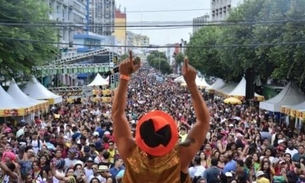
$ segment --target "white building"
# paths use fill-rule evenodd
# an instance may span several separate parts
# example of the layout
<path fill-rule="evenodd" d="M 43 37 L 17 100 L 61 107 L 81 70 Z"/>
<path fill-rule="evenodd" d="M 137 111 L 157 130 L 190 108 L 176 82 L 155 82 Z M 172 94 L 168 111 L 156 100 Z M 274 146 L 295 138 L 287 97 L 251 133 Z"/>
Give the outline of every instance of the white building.
<path fill-rule="evenodd" d="M 79 29 L 83 29 L 84 28 L 87 21 L 86 18 L 87 12 L 86 8 L 87 4 L 86 5 L 86 0 L 50 0 L 46 2 L 48 3 L 51 10 L 50 13 L 50 19 L 57 22 L 60 25 L 58 31 L 58 39 L 60 43 L 65 43 L 63 44 L 59 44 L 58 47 L 62 52 L 62 57 L 70 57 L 73 55 L 77 54 L 77 50 L 73 47 L 74 33 L 76 31 Z M 74 26 L 69 26 L 69 23 L 73 25 Z M 67 23 L 68 26 L 66 26 Z"/>
<path fill-rule="evenodd" d="M 222 21 L 226 19 L 228 17 L 230 10 L 238 6 L 244 2 L 244 0 L 211 0 L 211 20 L 214 21 Z"/>
<path fill-rule="evenodd" d="M 170 66 L 171 64 L 171 66 L 175 64 L 174 54 L 175 52 L 175 45 L 177 44 L 169 44 L 165 45 L 169 47 L 166 48 L 166 53 L 165 51 L 167 59 L 167 60 L 169 64 Z"/>
<path fill-rule="evenodd" d="M 194 18 L 193 19 L 193 34 L 199 30 L 208 20 L 209 19 L 209 15 L 204 15 L 206 16 L 202 16 Z"/>
<path fill-rule="evenodd" d="M 89 13 L 90 31 L 102 35 L 107 35 L 111 36 L 114 31 L 115 10 L 115 0 L 89 0 Z"/>

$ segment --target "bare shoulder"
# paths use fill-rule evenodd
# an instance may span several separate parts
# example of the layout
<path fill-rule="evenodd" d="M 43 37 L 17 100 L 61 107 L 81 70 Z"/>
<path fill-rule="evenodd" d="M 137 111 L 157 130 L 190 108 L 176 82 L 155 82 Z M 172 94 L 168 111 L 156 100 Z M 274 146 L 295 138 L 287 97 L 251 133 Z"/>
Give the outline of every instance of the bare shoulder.
<path fill-rule="evenodd" d="M 179 156 L 181 163 L 181 168 L 183 172 L 187 172 L 189 165 L 194 156 L 192 152 L 197 149 L 196 143 L 196 139 L 191 137 L 189 137 L 183 142 L 179 143 Z"/>
<path fill-rule="evenodd" d="M 118 150 L 119 153 L 121 158 L 125 161 L 130 155 L 133 151 L 136 146 L 134 139 L 126 138 L 128 139 L 124 139 L 124 141 L 120 141 L 116 142 L 116 143 Z"/>

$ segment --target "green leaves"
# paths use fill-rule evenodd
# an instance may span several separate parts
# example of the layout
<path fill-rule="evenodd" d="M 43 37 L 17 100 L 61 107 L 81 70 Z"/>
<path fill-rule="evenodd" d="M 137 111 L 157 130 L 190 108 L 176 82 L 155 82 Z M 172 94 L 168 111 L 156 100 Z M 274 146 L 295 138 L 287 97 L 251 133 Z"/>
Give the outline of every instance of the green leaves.
<path fill-rule="evenodd" d="M 175 64 L 177 65 L 181 65 L 181 62 L 182 64 L 184 60 L 184 56 L 183 53 L 179 52 L 180 53 L 176 54 L 174 58 L 175 58 Z"/>
<path fill-rule="evenodd" d="M 160 70 L 161 73 L 165 74 L 169 74 L 173 71 L 172 70 L 167 60 L 166 56 L 164 52 L 154 51 L 152 51 L 147 57 L 147 61 L 149 65 L 158 70 Z"/>
<path fill-rule="evenodd" d="M 41 65 L 46 63 L 50 60 L 53 60 L 57 54 L 57 48 L 51 44 L 41 43 L 38 41 L 47 42 L 57 42 L 57 35 L 58 31 L 52 25 L 52 23 L 49 19 L 49 11 L 48 6 L 44 1 L 30 0 L 0 0 L 0 18 L 2 25 L 0 23 L 0 33 L 2 38 L 10 38 L 8 39 L 0 39 L 0 61 L 0 68 L 2 68 L 1 75 L 6 77 L 9 81 L 14 76 L 17 80 L 19 76 L 31 74 L 32 66 Z M 21 41 L 23 40 L 35 40 L 39 42 Z M 41 22 L 42 26 L 33 25 Z M 5 23 L 10 23 L 10 25 L 5 25 Z M 16 40 L 12 40 L 13 37 Z"/>
<path fill-rule="evenodd" d="M 305 25 L 303 21 L 297 21 L 305 18 L 305 0 L 249 0 L 233 10 L 227 20 L 226 25 L 205 26 L 192 36 L 187 51 L 188 56 L 192 65 L 201 72 L 207 75 L 219 77 L 228 80 L 234 80 L 243 76 L 247 68 L 254 68 L 255 74 L 260 76 L 265 80 L 268 78 L 293 80 L 305 86 L 305 62 L 303 61 L 305 54 L 305 44 L 281 44 L 284 43 L 293 43 L 301 41 L 305 41 Z"/>

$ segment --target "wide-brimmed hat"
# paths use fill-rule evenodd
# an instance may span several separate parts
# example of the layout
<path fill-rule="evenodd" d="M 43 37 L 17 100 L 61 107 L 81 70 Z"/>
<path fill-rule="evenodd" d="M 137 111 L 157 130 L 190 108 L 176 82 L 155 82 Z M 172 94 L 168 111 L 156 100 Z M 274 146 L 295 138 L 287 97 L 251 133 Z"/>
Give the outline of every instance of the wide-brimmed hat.
<path fill-rule="evenodd" d="M 258 171 L 257 173 L 256 171 L 256 178 L 260 177 L 261 176 L 265 175 L 266 174 L 262 171 Z"/>
<path fill-rule="evenodd" d="M 97 172 L 98 170 L 98 172 L 109 171 L 109 168 L 105 165 L 100 165 L 98 168 Z"/>
<path fill-rule="evenodd" d="M 162 156 L 166 154 L 172 150 L 178 141 L 179 136 L 178 133 L 178 128 L 176 123 L 172 117 L 163 111 L 156 110 L 148 113 L 139 119 L 136 128 L 136 134 L 135 139 L 136 143 L 140 149 L 150 155 L 155 156 Z"/>

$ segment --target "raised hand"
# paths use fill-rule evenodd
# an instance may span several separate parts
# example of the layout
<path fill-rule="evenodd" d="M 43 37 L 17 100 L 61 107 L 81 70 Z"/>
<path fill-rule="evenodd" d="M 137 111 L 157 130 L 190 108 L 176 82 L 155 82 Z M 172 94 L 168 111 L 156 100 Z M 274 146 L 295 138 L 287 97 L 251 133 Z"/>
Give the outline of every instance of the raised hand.
<path fill-rule="evenodd" d="M 185 57 L 184 60 L 184 64 L 182 68 L 182 72 L 184 79 L 187 84 L 195 84 L 195 80 L 196 78 L 197 72 L 194 67 L 190 66 L 188 62 L 189 62 L 188 57 Z"/>
<path fill-rule="evenodd" d="M 121 62 L 120 66 L 119 67 L 119 71 L 121 75 L 129 76 L 140 68 L 141 64 L 140 62 L 134 63 L 133 58 L 132 51 L 129 51 L 129 58 L 128 58 Z"/>

